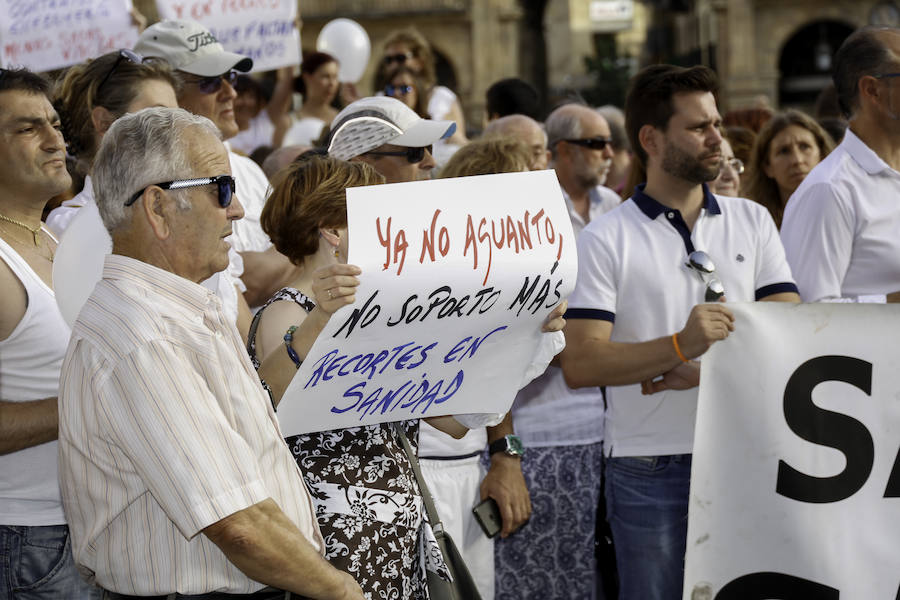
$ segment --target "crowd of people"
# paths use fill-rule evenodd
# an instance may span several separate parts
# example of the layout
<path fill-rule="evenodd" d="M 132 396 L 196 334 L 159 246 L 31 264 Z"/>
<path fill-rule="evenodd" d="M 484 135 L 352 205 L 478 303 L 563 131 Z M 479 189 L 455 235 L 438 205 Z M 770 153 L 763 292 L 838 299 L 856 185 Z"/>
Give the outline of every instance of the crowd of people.
<path fill-rule="evenodd" d="M 340 88 L 337 59 L 320 51 L 305 56 L 297 77 L 288 66 L 267 79 L 248 75 L 254 61 L 224 49 L 200 23 L 165 20 L 144 30 L 134 48 L 114 51 L 69 68 L 55 82 L 24 69 L 0 69 L 0 473 L 0 596 L 12 599 L 427 599 L 430 575 L 451 577 L 422 501 L 430 493 L 445 531 L 454 539 L 482 598 L 671 600 L 682 595 L 694 424 L 703 353 L 738 328 L 727 302 L 900 302 L 900 99 L 900 29 L 868 27 L 851 34 L 835 55 L 833 99 L 844 119 L 816 119 L 798 110 L 742 109 L 719 115 L 717 75 L 707 67 L 647 66 L 633 76 L 623 107 L 564 102 L 545 115 L 537 90 L 518 78 L 502 79 L 487 90 L 484 131 L 467 131 L 459 98 L 437 82 L 431 48 L 414 28 L 392 33 L 384 44 L 373 96 L 358 98 L 354 87 Z M 524 383 L 508 413 L 443 416 L 282 437 L 276 412 L 285 390 L 333 312 L 354 302 L 362 271 L 348 262 L 347 188 L 549 168 L 554 169 L 564 201 L 577 239 L 578 273 L 574 293 L 544 317 L 535 379 Z M 96 208 L 112 243 L 100 280 L 71 328 L 56 303 L 51 272 L 58 241 L 84 207 Z M 499 538 L 485 535 L 471 509 L 492 498 L 500 517 Z"/>

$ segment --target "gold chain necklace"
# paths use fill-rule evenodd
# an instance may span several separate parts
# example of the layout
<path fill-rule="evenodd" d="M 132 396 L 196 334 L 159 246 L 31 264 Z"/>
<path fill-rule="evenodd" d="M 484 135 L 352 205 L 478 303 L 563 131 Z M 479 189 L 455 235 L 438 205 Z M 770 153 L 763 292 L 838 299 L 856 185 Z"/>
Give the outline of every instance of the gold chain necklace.
<path fill-rule="evenodd" d="M 23 228 L 27 230 L 32 234 L 35 247 L 39 246 L 38 235 L 41 229 L 41 225 L 33 229 L 24 223 L 10 218 L 4 215 L 0 214 L 0 220 L 5 221 Z"/>

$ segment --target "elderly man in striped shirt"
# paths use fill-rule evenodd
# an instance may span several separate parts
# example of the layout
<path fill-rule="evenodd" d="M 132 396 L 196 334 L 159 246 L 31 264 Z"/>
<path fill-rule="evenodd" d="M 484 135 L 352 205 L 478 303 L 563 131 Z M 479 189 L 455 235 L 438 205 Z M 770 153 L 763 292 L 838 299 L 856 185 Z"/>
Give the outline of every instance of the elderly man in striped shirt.
<path fill-rule="evenodd" d="M 106 133 L 95 163 L 93 184 L 101 215 L 113 239 L 113 254 L 106 258 L 103 275 L 76 321 L 62 370 L 60 401 L 60 478 L 63 500 L 70 522 L 76 564 L 112 598 L 271 599 L 278 598 L 363 599 L 360 588 L 348 574 L 335 569 L 322 558 L 323 541 L 317 527 L 310 498 L 291 455 L 283 440 L 269 399 L 262 388 L 233 324 L 224 315 L 218 298 L 198 283 L 228 265 L 228 235 L 244 211 L 235 195 L 228 154 L 212 121 L 178 109 L 150 108 L 122 118 Z"/>

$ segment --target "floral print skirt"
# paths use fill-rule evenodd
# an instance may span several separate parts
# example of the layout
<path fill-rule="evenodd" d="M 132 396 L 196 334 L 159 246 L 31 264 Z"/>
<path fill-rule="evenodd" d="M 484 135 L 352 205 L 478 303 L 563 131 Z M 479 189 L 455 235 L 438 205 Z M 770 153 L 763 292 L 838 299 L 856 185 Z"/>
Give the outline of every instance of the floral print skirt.
<path fill-rule="evenodd" d="M 393 424 L 388 423 L 294 436 L 286 440 L 295 457 L 315 503 L 317 519 L 326 544 L 326 557 L 333 566 L 354 576 L 368 600 L 427 600 L 426 569 L 445 575 L 446 571 L 424 513 L 422 500 L 413 471 Z M 417 445 L 418 421 L 406 421 L 401 425 L 413 448 Z"/>

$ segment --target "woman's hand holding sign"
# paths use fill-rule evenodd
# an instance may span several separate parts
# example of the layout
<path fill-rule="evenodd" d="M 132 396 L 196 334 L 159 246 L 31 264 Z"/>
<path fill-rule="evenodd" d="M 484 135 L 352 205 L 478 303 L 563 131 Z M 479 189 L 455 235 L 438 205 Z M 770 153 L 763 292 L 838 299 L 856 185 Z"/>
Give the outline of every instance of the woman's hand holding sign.
<path fill-rule="evenodd" d="M 361 269 L 354 265 L 336 263 L 318 269 L 314 272 L 312 287 L 317 307 L 329 316 L 343 306 L 353 304 L 355 300 L 355 294 L 359 281 L 358 277 L 361 273 Z"/>

